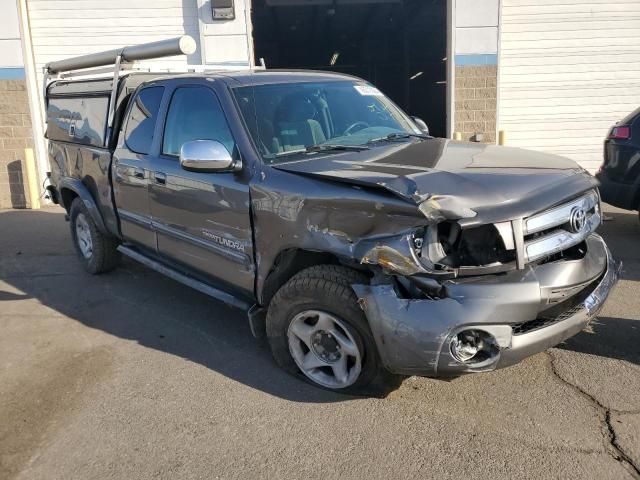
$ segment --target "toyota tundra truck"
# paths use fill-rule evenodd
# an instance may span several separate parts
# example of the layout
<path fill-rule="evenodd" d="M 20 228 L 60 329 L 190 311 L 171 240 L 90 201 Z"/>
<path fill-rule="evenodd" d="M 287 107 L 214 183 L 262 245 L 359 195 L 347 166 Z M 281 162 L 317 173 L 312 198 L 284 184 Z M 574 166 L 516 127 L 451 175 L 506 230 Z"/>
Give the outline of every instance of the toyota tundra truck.
<path fill-rule="evenodd" d="M 369 385 L 408 375 L 448 377 L 503 368 L 556 345 L 583 330 L 602 307 L 617 279 L 620 266 L 596 231 L 603 218 L 596 180 L 572 160 L 522 149 L 432 138 L 423 122 L 406 114 L 373 85 L 357 77 L 325 72 L 256 70 L 161 73 L 122 68 L 125 61 L 145 57 L 139 46 L 115 52 L 115 75 L 64 76 L 61 71 L 95 66 L 107 60 L 81 58 L 48 64 L 45 82 L 50 198 L 65 209 L 78 258 L 91 275 L 115 269 L 122 254 L 232 306 L 245 309 L 253 334 L 268 340 L 275 362 L 285 370 L 317 386 L 350 393 L 366 391 Z"/>

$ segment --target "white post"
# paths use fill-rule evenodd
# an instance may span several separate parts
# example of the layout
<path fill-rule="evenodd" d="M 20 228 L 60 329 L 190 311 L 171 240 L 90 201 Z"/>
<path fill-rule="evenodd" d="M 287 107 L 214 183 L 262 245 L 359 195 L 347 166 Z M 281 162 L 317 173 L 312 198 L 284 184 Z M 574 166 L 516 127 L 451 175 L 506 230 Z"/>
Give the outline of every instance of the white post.
<path fill-rule="evenodd" d="M 446 65 L 447 73 L 446 108 L 446 134 L 447 138 L 453 138 L 455 123 L 455 22 L 456 0 L 447 0 L 447 67 Z"/>
<path fill-rule="evenodd" d="M 252 68 L 256 65 L 255 52 L 255 47 L 253 37 L 253 26 L 251 14 L 252 10 L 252 0 L 244 0 L 243 5 L 245 19 L 245 23 L 247 42 L 248 53 L 249 63 L 250 68 Z"/>
<path fill-rule="evenodd" d="M 496 81 L 496 131 L 499 139 L 499 135 L 504 135 L 501 145 L 506 145 L 506 132 L 500 131 L 500 116 L 501 94 L 501 68 L 502 60 L 501 62 L 502 46 L 502 10 L 503 4 L 502 0 L 498 0 L 498 31 L 497 58 Z"/>
<path fill-rule="evenodd" d="M 35 150 L 35 157 L 37 168 L 38 189 L 40 189 L 49 167 L 46 144 L 44 137 L 44 116 L 43 101 L 40 90 L 38 86 L 38 80 L 39 76 L 36 71 L 31 35 L 29 18 L 27 0 L 17 0 L 19 17 L 20 17 L 20 28 L 23 57 L 25 69 L 27 89 Z"/>

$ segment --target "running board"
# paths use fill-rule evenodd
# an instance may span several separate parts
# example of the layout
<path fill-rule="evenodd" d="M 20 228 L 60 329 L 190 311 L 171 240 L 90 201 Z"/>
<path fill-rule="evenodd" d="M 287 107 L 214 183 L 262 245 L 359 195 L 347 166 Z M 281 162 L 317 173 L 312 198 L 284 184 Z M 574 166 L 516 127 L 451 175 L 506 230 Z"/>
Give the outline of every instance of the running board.
<path fill-rule="evenodd" d="M 238 308 L 246 310 L 250 308 L 249 304 L 228 293 L 181 273 L 167 266 L 144 255 L 132 248 L 120 245 L 117 250 L 132 259 L 176 281 L 201 292 L 232 307 Z"/>

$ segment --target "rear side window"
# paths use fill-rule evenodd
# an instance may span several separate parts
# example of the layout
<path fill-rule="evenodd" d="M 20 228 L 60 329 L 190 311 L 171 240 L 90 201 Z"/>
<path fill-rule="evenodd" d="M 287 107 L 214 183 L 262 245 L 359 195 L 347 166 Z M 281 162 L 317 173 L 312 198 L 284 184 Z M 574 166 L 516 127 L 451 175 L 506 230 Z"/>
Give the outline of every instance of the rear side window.
<path fill-rule="evenodd" d="M 182 145 L 187 142 L 197 140 L 215 140 L 223 144 L 230 153 L 234 152 L 235 144 L 224 114 L 217 98 L 211 90 L 205 87 L 183 87 L 176 90 L 173 95 L 167 116 L 165 127 L 163 143 L 163 154 L 178 156 Z"/>
<path fill-rule="evenodd" d="M 153 140 L 157 116 L 164 91 L 164 87 L 159 86 L 143 88 L 137 95 L 132 106 L 126 126 L 125 137 L 125 142 L 130 151 L 141 154 L 149 154 Z"/>
<path fill-rule="evenodd" d="M 109 100 L 107 96 L 95 96 L 93 97 L 52 97 L 48 98 L 47 119 L 47 139 L 56 140 L 100 147 L 104 146 Z"/>

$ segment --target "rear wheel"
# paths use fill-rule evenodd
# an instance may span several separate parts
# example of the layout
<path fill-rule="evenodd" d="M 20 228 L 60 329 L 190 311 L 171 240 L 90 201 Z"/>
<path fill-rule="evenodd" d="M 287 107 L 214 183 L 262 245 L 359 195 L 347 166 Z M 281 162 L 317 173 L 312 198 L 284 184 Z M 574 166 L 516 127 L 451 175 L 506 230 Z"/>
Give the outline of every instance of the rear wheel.
<path fill-rule="evenodd" d="M 71 232 L 75 248 L 84 267 L 89 273 L 97 274 L 109 271 L 116 267 L 121 256 L 117 250 L 118 243 L 115 238 L 102 234 L 98 229 L 88 210 L 80 198 L 77 198 L 73 200 L 69 213 Z"/>
<path fill-rule="evenodd" d="M 358 272 L 344 267 L 332 265 L 322 265 L 305 269 L 290 279 L 276 294 L 270 304 L 267 316 L 267 335 L 272 352 L 277 364 L 287 371 L 319 387 L 349 393 L 381 395 L 398 386 L 401 378 L 390 374 L 382 368 L 374 339 L 365 316 L 351 287 L 355 283 L 365 283 L 368 279 Z"/>

